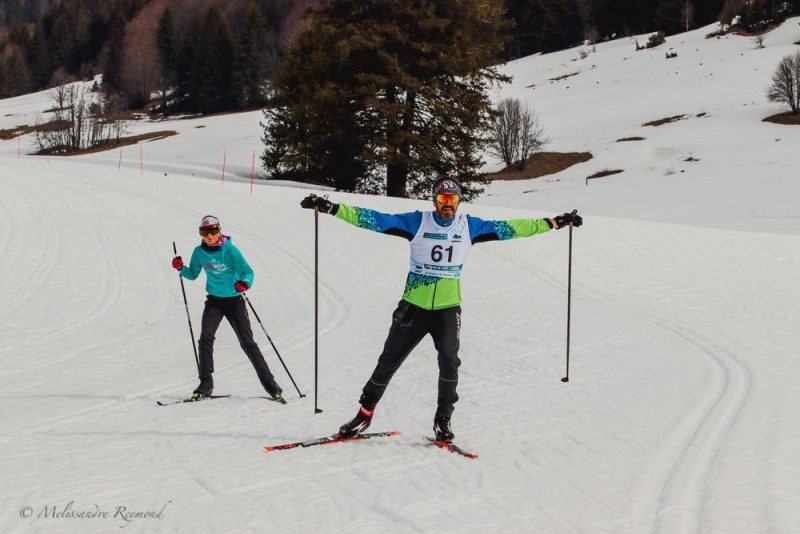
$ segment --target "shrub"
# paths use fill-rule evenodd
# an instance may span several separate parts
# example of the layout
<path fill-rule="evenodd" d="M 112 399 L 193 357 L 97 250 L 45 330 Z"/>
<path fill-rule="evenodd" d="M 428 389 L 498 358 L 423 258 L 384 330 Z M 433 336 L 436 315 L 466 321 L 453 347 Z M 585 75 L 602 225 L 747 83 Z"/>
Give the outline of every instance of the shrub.
<path fill-rule="evenodd" d="M 665 43 L 666 41 L 665 34 L 660 31 L 655 33 L 650 36 L 647 43 L 646 48 L 653 48 Z"/>

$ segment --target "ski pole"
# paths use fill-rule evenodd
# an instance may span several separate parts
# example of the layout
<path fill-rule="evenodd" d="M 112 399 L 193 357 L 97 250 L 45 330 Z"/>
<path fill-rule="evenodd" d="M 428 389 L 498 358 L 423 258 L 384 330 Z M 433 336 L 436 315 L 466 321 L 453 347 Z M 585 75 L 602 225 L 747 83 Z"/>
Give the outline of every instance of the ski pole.
<path fill-rule="evenodd" d="M 566 358 L 566 376 L 560 380 L 563 382 L 569 382 L 569 367 L 570 345 L 570 334 L 571 312 L 571 282 L 572 260 L 572 236 L 573 224 L 569 223 L 569 244 L 568 267 L 568 295 L 567 318 Z M 576 215 L 578 210 L 573 210 L 571 214 Z"/>
<path fill-rule="evenodd" d="M 178 275 L 180 283 L 188 321 L 190 333 L 196 364 L 198 371 L 198 376 L 200 372 L 199 365 L 199 360 L 192 327 L 184 285 L 182 276 L 179 271 Z M 173 240 L 173 250 L 176 257 L 177 255 L 176 245 Z"/>
<path fill-rule="evenodd" d="M 301 393 L 296 383 L 283 360 L 279 352 L 265 328 L 257 313 L 249 299 L 245 293 L 243 295 L 246 301 L 260 325 L 268 340 L 276 354 L 278 358 L 301 398 L 305 397 L 305 395 Z"/>
<path fill-rule="evenodd" d="M 315 225 L 315 331 L 314 335 L 315 343 L 315 359 L 314 363 L 315 371 L 315 414 L 322 413 L 323 410 L 319 408 L 317 403 L 318 395 L 318 307 L 318 245 L 319 227 L 318 223 L 319 219 L 319 211 L 318 207 L 314 207 Z"/>

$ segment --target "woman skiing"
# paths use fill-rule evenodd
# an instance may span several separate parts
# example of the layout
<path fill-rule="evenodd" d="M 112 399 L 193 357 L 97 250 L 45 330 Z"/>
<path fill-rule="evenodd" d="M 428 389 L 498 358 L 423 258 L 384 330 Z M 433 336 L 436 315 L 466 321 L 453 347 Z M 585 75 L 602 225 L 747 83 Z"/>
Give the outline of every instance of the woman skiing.
<path fill-rule="evenodd" d="M 195 280 L 203 269 L 206 273 L 206 289 L 208 294 L 202 317 L 202 324 L 199 342 L 199 375 L 200 383 L 193 393 L 192 399 L 210 396 L 213 390 L 213 346 L 216 332 L 223 317 L 227 319 L 234 331 L 242 348 L 249 358 L 264 389 L 274 400 L 282 401 L 282 390 L 275 381 L 258 346 L 254 341 L 243 295 L 253 284 L 254 272 L 238 248 L 234 245 L 231 237 L 222 234 L 219 220 L 210 214 L 202 218 L 199 230 L 203 242 L 194 249 L 188 267 L 183 262 L 181 256 L 176 256 L 172 261 L 172 265 L 186 280 Z"/>

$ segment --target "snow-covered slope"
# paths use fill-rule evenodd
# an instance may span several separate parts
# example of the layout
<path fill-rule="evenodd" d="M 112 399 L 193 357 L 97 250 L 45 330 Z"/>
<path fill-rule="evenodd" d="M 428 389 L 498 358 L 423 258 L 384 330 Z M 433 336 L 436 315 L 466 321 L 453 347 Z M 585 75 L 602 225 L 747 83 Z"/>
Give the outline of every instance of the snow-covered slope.
<path fill-rule="evenodd" d="M 579 49 L 521 59 L 503 69 L 514 76 L 514 83 L 499 90 L 498 97 L 520 98 L 537 110 L 552 142 L 547 150 L 592 152 L 594 159 L 551 177 L 519 183 L 496 183 L 481 203 L 555 210 L 575 204 L 588 213 L 771 232 L 800 232 L 800 188 L 796 168 L 789 164 L 800 151 L 800 131 L 797 127 L 761 122 L 764 118 L 783 111 L 780 105 L 767 102 L 765 92 L 778 61 L 784 56 L 800 49 L 795 43 L 800 39 L 797 17 L 766 35 L 765 49 L 757 49 L 751 38 L 730 35 L 719 39 L 705 39 L 712 26 L 667 38 L 667 43 L 654 49 L 635 51 L 634 41 L 625 39 L 597 45 L 597 51 L 580 60 Z M 586 183 L 586 177 L 604 169 L 623 169 L 624 173 Z M 643 123 L 684 114 L 686 119 L 658 127 L 642 127 Z M 616 142 L 627 137 L 645 137 L 643 142 Z M 666 59 L 667 52 L 679 54 L 676 58 Z M 578 74 L 557 81 L 550 80 L 574 73 Z M 625 199 L 619 198 L 619 189 L 625 190 Z M 646 42 L 646 36 L 638 37 L 640 44 Z"/>
<path fill-rule="evenodd" d="M 388 531 L 393 532 L 793 532 L 800 521 L 800 480 L 796 289 L 800 260 L 793 158 L 798 139 L 794 129 L 758 122 L 778 109 L 761 98 L 773 66 L 800 33 L 794 19 L 769 35 L 764 51 L 742 38 L 705 41 L 704 30 L 668 39 L 678 58 L 665 60 L 663 50 L 635 52 L 628 41 L 603 44 L 585 60 L 572 62 L 576 50 L 510 63 L 517 80 L 502 94 L 530 98 L 542 115 L 555 150 L 591 150 L 597 158 L 551 178 L 490 186 L 490 195 L 462 210 L 486 218 L 537 217 L 576 207 L 588 215 L 574 236 L 570 383 L 564 385 L 567 231 L 473 248 L 465 271 L 459 400 L 453 420 L 458 442 L 481 455 L 476 462 L 424 446 L 436 404 L 436 355 L 429 338 L 405 361 L 378 408 L 372 429 L 404 432 L 392 439 L 266 454 L 262 446 L 331 433 L 354 414 L 361 389 L 379 354 L 404 282 L 408 245 L 401 239 L 367 232 L 324 216 L 320 219 L 320 415 L 314 413 L 314 226 L 312 214 L 298 207 L 305 190 L 247 184 L 253 150 L 258 150 L 259 113 L 137 125 L 135 130 L 178 129 L 179 136 L 144 144 L 145 172 L 139 173 L 138 147 L 125 147 L 119 172 L 119 151 L 76 158 L 17 156 L 17 141 L 0 141 L 0 265 L 4 285 L 0 320 L 0 479 L 0 523 L 4 532 L 105 532 L 123 527 L 138 532 Z M 250 298 L 306 398 L 300 399 L 256 323 L 256 338 L 290 401 L 285 407 L 267 401 L 229 326 L 222 324 L 216 343 L 216 390 L 233 398 L 160 408 L 155 400 L 183 397 L 196 385 L 194 362 L 178 278 L 170 266 L 173 239 L 185 257 L 197 243 L 197 221 L 208 212 L 218 215 L 257 272 Z M 42 94 L 0 101 L 0 129 L 18 124 L 25 113 L 49 107 Z M 333 193 L 331 199 L 390 212 L 429 208 L 429 203 Z M 196 334 L 204 296 L 202 279 L 185 285 Z M 639 125 L 671 114 L 709 114 L 653 129 Z M 583 184 L 585 176 L 604 167 L 625 168 L 624 174 Z M 160 518 L 120 519 L 118 506 L 131 511 L 163 510 Z M 239 181 L 218 181 L 224 150 Z M 550 86 L 546 81 L 574 68 L 582 73 Z M 615 143 L 617 137 L 646 136 L 641 143 Z M 55 506 L 63 517 L 44 517 Z"/>

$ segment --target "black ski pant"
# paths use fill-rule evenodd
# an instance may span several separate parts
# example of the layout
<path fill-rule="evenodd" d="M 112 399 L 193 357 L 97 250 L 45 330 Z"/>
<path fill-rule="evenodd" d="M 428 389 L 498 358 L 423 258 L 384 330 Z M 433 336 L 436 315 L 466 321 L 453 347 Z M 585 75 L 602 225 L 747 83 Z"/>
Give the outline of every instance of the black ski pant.
<path fill-rule="evenodd" d="M 250 360 L 262 385 L 269 392 L 272 388 L 268 387 L 268 382 L 274 380 L 272 374 L 267 365 L 263 355 L 254 340 L 252 331 L 244 300 L 241 296 L 231 297 L 216 297 L 208 294 L 202 317 L 202 328 L 199 343 L 199 350 L 200 378 L 211 376 L 214 370 L 213 355 L 213 346 L 217 330 L 223 317 L 227 319 L 234 331 L 242 348 Z"/>
<path fill-rule="evenodd" d="M 458 356 L 460 341 L 460 318 L 461 310 L 459 306 L 438 310 L 426 310 L 403 300 L 394 312 L 392 324 L 376 367 L 363 389 L 360 403 L 370 409 L 376 405 L 384 393 L 392 377 L 409 354 L 427 334 L 431 335 L 438 354 L 438 363 L 439 369 L 437 418 L 450 418 L 458 398 L 457 392 L 458 370 L 460 363 Z"/>

